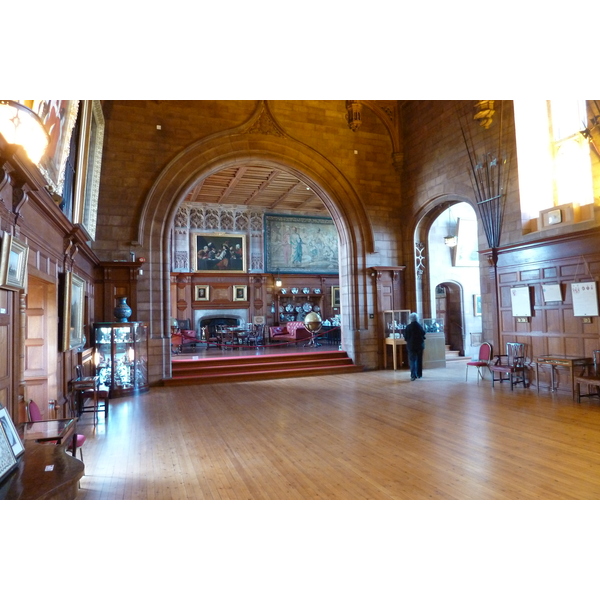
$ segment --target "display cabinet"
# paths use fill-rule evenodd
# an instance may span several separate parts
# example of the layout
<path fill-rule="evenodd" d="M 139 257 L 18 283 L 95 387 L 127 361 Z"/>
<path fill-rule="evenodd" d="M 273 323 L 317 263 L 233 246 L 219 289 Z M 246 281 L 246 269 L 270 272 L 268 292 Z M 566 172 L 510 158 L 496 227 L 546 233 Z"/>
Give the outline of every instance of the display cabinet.
<path fill-rule="evenodd" d="M 138 322 L 103 322 L 94 324 L 94 362 L 99 380 L 99 385 L 108 388 L 110 397 L 115 397 L 147 391 L 149 387 L 148 380 L 148 328 L 146 323 Z"/>
<path fill-rule="evenodd" d="M 424 318 L 422 324 L 426 334 L 425 348 L 423 355 L 423 368 L 438 368 L 447 366 L 445 357 L 446 351 L 446 337 L 444 331 L 444 318 Z"/>
<path fill-rule="evenodd" d="M 279 325 L 292 321 L 303 321 L 305 316 L 309 313 L 314 311 L 324 317 L 321 313 L 323 306 L 323 295 L 320 288 L 312 288 L 301 288 L 283 289 L 276 295 L 275 310 L 275 321 Z"/>
<path fill-rule="evenodd" d="M 400 366 L 403 366 L 403 359 L 402 348 L 406 343 L 403 334 L 409 320 L 410 310 L 385 310 L 383 313 L 383 334 L 384 342 L 383 346 L 384 360 L 384 368 L 387 368 L 387 359 L 388 347 L 392 347 L 393 363 L 393 367 L 396 371 L 398 364 L 398 359 L 397 354 L 400 353 Z"/>

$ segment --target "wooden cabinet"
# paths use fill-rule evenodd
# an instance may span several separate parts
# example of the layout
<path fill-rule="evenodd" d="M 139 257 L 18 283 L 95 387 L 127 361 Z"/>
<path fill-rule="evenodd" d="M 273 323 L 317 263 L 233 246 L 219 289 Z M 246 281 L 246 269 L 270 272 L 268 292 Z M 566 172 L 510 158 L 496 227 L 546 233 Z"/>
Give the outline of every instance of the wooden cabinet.
<path fill-rule="evenodd" d="M 146 323 L 138 322 L 101 322 L 94 324 L 94 362 L 100 381 L 100 385 L 109 389 L 110 397 L 123 396 L 148 390 L 148 328 Z"/>

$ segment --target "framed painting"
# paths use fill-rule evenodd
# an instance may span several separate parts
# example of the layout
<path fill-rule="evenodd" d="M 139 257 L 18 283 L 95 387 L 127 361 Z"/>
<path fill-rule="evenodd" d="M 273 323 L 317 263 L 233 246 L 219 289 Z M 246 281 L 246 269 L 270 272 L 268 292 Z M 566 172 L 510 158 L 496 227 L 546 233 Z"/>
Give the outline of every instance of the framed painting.
<path fill-rule="evenodd" d="M 247 285 L 233 285 L 233 301 L 247 301 Z"/>
<path fill-rule="evenodd" d="M 331 289 L 331 303 L 332 307 L 340 307 L 340 290 L 339 286 L 332 286 Z"/>
<path fill-rule="evenodd" d="M 195 290 L 194 299 L 197 301 L 209 301 L 210 288 L 209 285 L 195 285 Z"/>
<path fill-rule="evenodd" d="M 471 220 L 460 218 L 457 221 L 457 244 L 454 249 L 453 266 L 458 267 L 479 267 L 478 239 L 477 224 L 476 220 Z"/>
<path fill-rule="evenodd" d="M 4 431 L 4 428 L 0 426 L 0 482 L 17 466 L 17 460 L 9 441 Z"/>
<path fill-rule="evenodd" d="M 24 290 L 26 286 L 28 251 L 28 247 L 16 239 L 11 235 L 5 232 L 2 238 L 2 247 L 0 257 L 0 287 L 16 291 Z"/>
<path fill-rule="evenodd" d="M 482 316 L 482 303 L 481 296 L 480 294 L 477 294 L 473 295 L 473 314 L 477 317 Z"/>
<path fill-rule="evenodd" d="M 25 450 L 24 445 L 6 408 L 0 403 L 0 429 L 4 429 L 5 434 L 14 454 L 18 458 Z"/>
<path fill-rule="evenodd" d="M 40 100 L 34 102 L 33 109 L 41 119 L 50 137 L 49 145 L 39 165 L 39 169 L 48 183 L 49 191 L 62 196 L 65 176 L 65 168 L 70 149 L 71 138 L 77 117 L 79 105 L 79 100 Z"/>
<path fill-rule="evenodd" d="M 81 102 L 80 111 L 80 136 L 78 150 L 74 199 L 74 222 L 81 225 L 91 240 L 95 240 L 102 155 L 105 122 L 100 101 L 96 100 L 87 100 Z"/>
<path fill-rule="evenodd" d="M 284 273 L 339 274 L 339 246 L 337 230 L 332 219 L 324 217 L 297 217 L 289 215 L 279 215 L 265 214 L 264 220 L 265 226 L 265 271 L 271 273 Z"/>
<path fill-rule="evenodd" d="M 85 280 L 71 272 L 66 272 L 64 275 L 62 320 L 63 321 L 62 334 L 63 345 L 62 350 L 66 352 L 71 349 L 83 346 L 85 342 L 84 329 Z"/>
<path fill-rule="evenodd" d="M 225 272 L 242 273 L 246 272 L 246 236 L 242 234 L 220 233 L 194 233 L 190 236 L 191 242 L 191 263 L 195 272 Z"/>

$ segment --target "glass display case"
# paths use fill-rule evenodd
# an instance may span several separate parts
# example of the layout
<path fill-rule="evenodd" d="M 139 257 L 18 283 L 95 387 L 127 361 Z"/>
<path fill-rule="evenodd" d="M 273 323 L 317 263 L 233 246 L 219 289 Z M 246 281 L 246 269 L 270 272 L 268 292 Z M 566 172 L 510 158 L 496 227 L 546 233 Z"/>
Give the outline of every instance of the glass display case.
<path fill-rule="evenodd" d="M 424 318 L 422 324 L 424 329 L 426 333 L 444 333 L 444 318 Z"/>
<path fill-rule="evenodd" d="M 384 319 L 383 318 L 384 326 L 384 338 L 399 339 L 403 338 L 403 333 L 409 321 L 410 310 L 387 310 L 383 311 Z"/>
<path fill-rule="evenodd" d="M 94 362 L 100 385 L 109 389 L 110 397 L 114 397 L 147 391 L 149 387 L 148 380 L 148 328 L 146 323 L 138 322 L 112 323 L 94 323 Z"/>
<path fill-rule="evenodd" d="M 409 320 L 410 310 L 384 310 L 383 315 L 384 341 L 383 348 L 384 368 L 387 368 L 387 349 L 391 346 L 394 370 L 398 369 L 398 362 L 403 366 L 404 362 L 404 353 L 402 348 L 406 343 L 403 334 Z M 398 361 L 398 353 L 400 354 Z"/>

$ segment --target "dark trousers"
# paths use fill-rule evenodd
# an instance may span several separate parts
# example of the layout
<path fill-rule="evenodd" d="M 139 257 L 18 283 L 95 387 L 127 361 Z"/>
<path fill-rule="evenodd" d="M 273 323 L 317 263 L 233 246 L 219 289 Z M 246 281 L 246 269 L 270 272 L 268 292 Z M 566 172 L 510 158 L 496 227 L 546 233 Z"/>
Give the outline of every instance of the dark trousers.
<path fill-rule="evenodd" d="M 411 379 L 420 378 L 422 377 L 422 366 L 423 350 L 421 349 L 416 351 L 412 350 L 408 350 L 408 357 L 411 374 Z"/>

